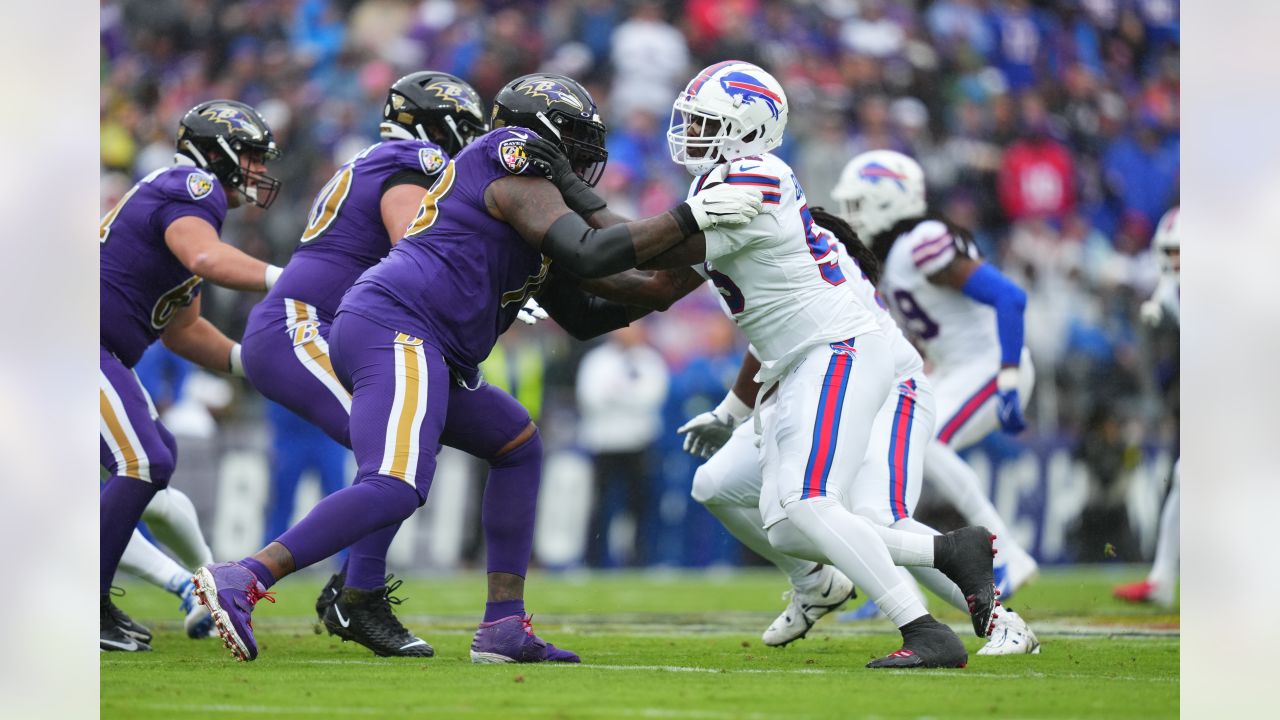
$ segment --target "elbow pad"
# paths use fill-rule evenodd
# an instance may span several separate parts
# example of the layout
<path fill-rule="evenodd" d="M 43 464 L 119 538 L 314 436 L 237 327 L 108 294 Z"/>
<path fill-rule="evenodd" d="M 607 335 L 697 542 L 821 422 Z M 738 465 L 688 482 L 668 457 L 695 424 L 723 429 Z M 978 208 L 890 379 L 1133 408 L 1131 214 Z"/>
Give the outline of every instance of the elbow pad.
<path fill-rule="evenodd" d="M 1027 299 L 1026 293 L 992 265 L 985 263 L 976 269 L 962 287 L 962 292 L 974 300 L 993 307 L 996 311 L 997 327 L 1001 348 L 1001 364 L 1007 366 L 1017 366 L 1020 362 L 1024 338 L 1024 323 L 1023 315 Z"/>
<path fill-rule="evenodd" d="M 624 223 L 597 230 L 592 228 L 577 214 L 570 212 L 557 219 L 547 230 L 542 240 L 541 251 L 571 274 L 583 278 L 599 278 L 636 267 L 637 259 L 630 231 Z"/>

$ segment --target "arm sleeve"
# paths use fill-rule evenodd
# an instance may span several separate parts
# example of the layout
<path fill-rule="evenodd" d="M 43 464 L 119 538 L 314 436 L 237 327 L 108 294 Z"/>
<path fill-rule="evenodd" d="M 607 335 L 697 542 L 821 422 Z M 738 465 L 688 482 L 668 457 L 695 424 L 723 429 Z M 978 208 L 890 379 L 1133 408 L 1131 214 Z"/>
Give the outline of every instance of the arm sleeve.
<path fill-rule="evenodd" d="M 588 340 L 628 325 L 631 321 L 647 313 L 642 308 L 635 308 L 588 294 L 565 279 L 553 277 L 544 284 L 537 298 L 538 302 L 558 324 L 577 340 Z"/>
<path fill-rule="evenodd" d="M 964 294 L 995 309 L 999 342 L 1001 346 L 1001 362 L 1003 366 L 1017 366 L 1020 362 L 1024 338 L 1024 314 L 1027 297 L 1025 292 L 989 263 L 983 263 L 971 275 L 962 288 Z"/>
<path fill-rule="evenodd" d="M 555 221 L 547 230 L 542 241 L 542 252 L 555 261 L 565 270 L 578 277 L 592 279 L 614 274 L 635 267 L 637 260 L 630 230 L 625 224 L 612 226 L 598 230 L 591 228 L 583 218 L 574 212 L 567 212 Z"/>
<path fill-rule="evenodd" d="M 762 212 L 745 225 L 715 227 L 704 230 L 706 246 L 706 259 L 710 261 L 736 253 L 748 247 L 760 244 L 770 240 L 775 240 L 782 235 L 777 219 L 770 213 Z"/>
<path fill-rule="evenodd" d="M 421 171 L 412 169 L 401 169 L 389 176 L 382 184 L 380 189 L 380 193 L 385 193 L 390 189 L 397 186 L 406 184 L 418 186 L 428 190 L 436 180 L 437 176 L 429 176 L 422 173 Z"/>

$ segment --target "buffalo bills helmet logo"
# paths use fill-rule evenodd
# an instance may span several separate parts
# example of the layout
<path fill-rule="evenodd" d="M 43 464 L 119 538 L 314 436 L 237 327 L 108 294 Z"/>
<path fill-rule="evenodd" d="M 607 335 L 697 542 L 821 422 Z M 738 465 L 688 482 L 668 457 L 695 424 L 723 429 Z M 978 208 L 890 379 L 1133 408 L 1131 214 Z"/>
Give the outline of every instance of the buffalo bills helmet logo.
<path fill-rule="evenodd" d="M 775 119 L 779 117 L 780 108 L 782 98 L 756 78 L 744 72 L 729 72 L 720 78 L 719 82 L 724 91 L 731 97 L 744 104 L 752 104 L 758 100 L 764 102 Z"/>
<path fill-rule="evenodd" d="M 531 80 L 519 86 L 516 90 L 531 97 L 539 97 L 547 99 L 550 104 L 558 102 L 569 106 L 585 114 L 586 109 L 580 99 L 561 83 L 551 80 L 541 80 Z"/>
<path fill-rule="evenodd" d="M 900 190 L 906 191 L 905 181 L 908 179 L 906 175 L 895 171 L 879 163 L 872 162 L 860 169 L 858 174 L 859 178 L 867 181 L 873 184 L 877 184 L 883 179 L 895 181 Z"/>

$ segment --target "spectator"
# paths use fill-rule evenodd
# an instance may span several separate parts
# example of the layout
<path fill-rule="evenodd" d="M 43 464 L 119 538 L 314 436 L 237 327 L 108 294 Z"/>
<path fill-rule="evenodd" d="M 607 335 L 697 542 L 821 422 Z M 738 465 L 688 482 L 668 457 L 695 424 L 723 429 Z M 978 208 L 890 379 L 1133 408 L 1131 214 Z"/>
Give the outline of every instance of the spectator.
<path fill-rule="evenodd" d="M 1159 120 L 1152 113 L 1142 112 L 1139 116 L 1132 131 L 1117 138 L 1106 151 L 1103 162 L 1106 186 L 1115 199 L 1120 216 L 1129 211 L 1140 212 L 1153 228 L 1165 210 L 1177 203 L 1177 193 L 1179 166 L 1179 143 L 1176 137 L 1166 139 L 1161 137 Z"/>
<path fill-rule="evenodd" d="M 684 37 L 676 28 L 665 21 L 660 4 L 646 0 L 637 4 L 630 17 L 613 32 L 611 57 L 615 71 L 611 96 L 610 110 L 613 118 L 625 118 L 637 110 L 664 117 L 670 113 L 671 104 L 688 79 L 689 53 Z"/>
<path fill-rule="evenodd" d="M 1032 92 L 1021 97 L 1022 121 L 1022 137 L 1006 151 L 999 174 L 998 189 L 1001 206 L 1008 220 L 1014 222 L 1029 219 L 1049 219 L 1060 220 L 1073 210 L 1075 202 L 1075 167 L 1070 151 L 1050 135 L 1050 118 L 1040 97 Z"/>
<path fill-rule="evenodd" d="M 608 336 L 606 340 L 583 357 L 578 373 L 576 386 L 580 416 L 580 440 L 583 448 L 593 456 L 595 494 L 588 535 L 587 561 L 594 568 L 646 563 L 645 543 L 650 539 L 641 536 L 641 529 L 648 525 L 652 494 L 649 449 L 661 428 L 661 406 L 667 395 L 668 373 L 662 357 L 648 345 L 644 327 L 634 324 Z M 619 513 L 624 507 L 630 529 L 618 531 L 617 535 L 631 535 L 626 541 L 613 542 Z"/>

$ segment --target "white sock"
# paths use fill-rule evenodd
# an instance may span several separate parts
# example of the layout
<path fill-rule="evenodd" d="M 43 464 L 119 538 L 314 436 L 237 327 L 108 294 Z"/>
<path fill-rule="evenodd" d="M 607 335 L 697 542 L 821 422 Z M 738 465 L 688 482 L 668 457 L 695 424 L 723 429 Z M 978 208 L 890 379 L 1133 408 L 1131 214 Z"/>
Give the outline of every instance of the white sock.
<path fill-rule="evenodd" d="M 1175 586 L 1178 576 L 1180 548 L 1180 461 L 1174 465 L 1172 486 L 1166 499 L 1162 510 L 1155 556 L 1153 564 L 1148 580 L 1160 590 L 1165 602 L 1172 602 Z"/>
<path fill-rule="evenodd" d="M 882 541 L 895 565 L 914 567 L 932 567 L 934 560 L 934 542 L 932 536 L 923 536 L 915 532 L 899 529 L 895 526 L 888 527 L 868 522 Z"/>
<path fill-rule="evenodd" d="M 144 511 L 142 517 L 155 537 L 191 567 L 200 567 L 214 562 L 212 552 L 201 531 L 196 511 L 190 499 L 180 491 L 170 487 L 159 491 Z"/>
<path fill-rule="evenodd" d="M 874 601 L 881 611 L 898 627 L 927 614 L 908 582 L 898 573 L 887 550 L 868 520 L 851 512 L 828 496 L 790 502 L 785 507 L 788 518 L 812 543 Z"/>
<path fill-rule="evenodd" d="M 911 574 L 915 579 L 952 606 L 967 613 L 968 609 L 967 602 L 957 585 L 941 572 L 931 567 L 917 567 L 908 568 Z M 926 536 L 932 541 L 932 537 L 940 534 L 937 530 L 908 517 L 894 523 L 893 528 Z"/>
<path fill-rule="evenodd" d="M 751 550 L 783 571 L 790 579 L 792 585 L 796 590 L 804 591 L 816 587 L 824 578 L 824 572 L 813 572 L 818 568 L 818 564 L 809 560 L 799 559 L 780 552 L 770 544 L 767 533 L 762 527 L 763 521 L 758 507 L 750 507 L 717 503 L 708 503 L 703 506 L 715 516 L 734 537 Z"/>
<path fill-rule="evenodd" d="M 120 562 L 120 567 L 132 574 L 170 592 L 176 593 L 183 583 L 191 577 L 192 573 L 182 567 L 152 544 L 135 528 Z"/>
<path fill-rule="evenodd" d="M 995 547 L 1004 557 L 997 556 L 997 563 L 1010 556 L 1006 552 L 1026 553 L 1017 543 L 1008 527 L 982 489 L 981 482 L 974 470 L 950 447 L 934 439 L 926 449 L 924 470 L 925 482 L 944 496 L 947 500 L 964 518 L 969 525 L 985 527 L 997 536 Z"/>

